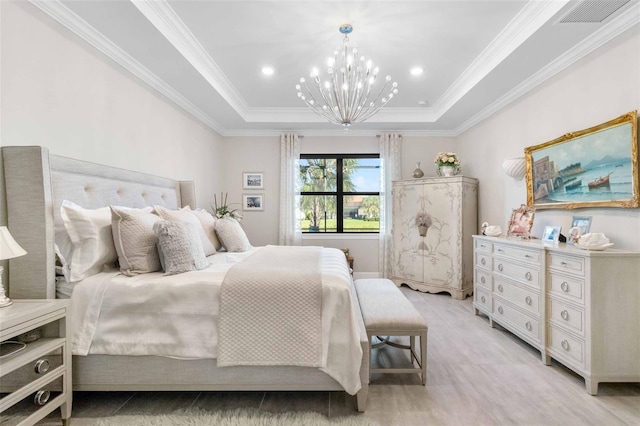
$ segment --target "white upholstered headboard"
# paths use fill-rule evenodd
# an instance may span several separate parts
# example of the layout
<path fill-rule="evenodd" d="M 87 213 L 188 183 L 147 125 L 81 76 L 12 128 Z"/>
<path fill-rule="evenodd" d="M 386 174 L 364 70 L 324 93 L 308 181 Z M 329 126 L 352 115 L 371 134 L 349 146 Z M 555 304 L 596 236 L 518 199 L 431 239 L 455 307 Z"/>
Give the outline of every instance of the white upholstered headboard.
<path fill-rule="evenodd" d="M 54 238 L 56 226 L 61 227 L 60 206 L 63 200 L 69 200 L 83 207 L 92 209 L 110 205 L 137 207 L 160 205 L 173 209 L 187 206 L 196 207 L 194 182 L 188 181 L 179 181 L 59 156 L 50 155 L 47 148 L 36 146 L 21 147 L 2 147 L 6 190 L 8 227 L 15 238 L 29 254 L 10 260 L 10 297 L 15 298 L 55 298 L 55 265 Z"/>

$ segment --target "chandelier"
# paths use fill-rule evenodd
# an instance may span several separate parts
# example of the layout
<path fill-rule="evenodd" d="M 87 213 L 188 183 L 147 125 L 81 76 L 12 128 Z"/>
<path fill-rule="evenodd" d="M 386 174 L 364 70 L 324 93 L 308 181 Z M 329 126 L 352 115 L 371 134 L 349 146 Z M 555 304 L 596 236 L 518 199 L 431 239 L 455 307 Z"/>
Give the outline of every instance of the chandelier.
<path fill-rule="evenodd" d="M 313 83 L 310 88 L 305 78 L 300 78 L 300 84 L 296 84 L 297 96 L 302 100 L 317 114 L 331 122 L 347 127 L 353 124 L 367 120 L 374 115 L 382 108 L 398 93 L 397 82 L 391 83 L 391 76 L 386 76 L 384 84 L 377 93 L 374 86 L 379 69 L 373 66 L 371 60 L 366 61 L 364 56 L 358 57 L 358 51 L 357 47 L 350 49 L 348 35 L 354 30 L 350 24 L 342 24 L 339 29 L 340 33 L 344 35 L 343 46 L 334 51 L 334 56 L 328 59 L 328 79 L 321 84 L 318 70 L 314 68 L 310 74 L 310 78 Z"/>

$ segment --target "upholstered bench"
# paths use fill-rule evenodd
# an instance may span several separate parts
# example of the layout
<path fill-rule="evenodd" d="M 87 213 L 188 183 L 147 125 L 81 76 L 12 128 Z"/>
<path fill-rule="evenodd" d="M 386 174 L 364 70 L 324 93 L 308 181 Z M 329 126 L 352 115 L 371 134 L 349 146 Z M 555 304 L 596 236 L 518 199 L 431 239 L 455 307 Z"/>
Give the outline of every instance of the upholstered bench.
<path fill-rule="evenodd" d="M 427 334 L 428 326 L 425 320 L 401 291 L 390 279 L 359 279 L 354 282 L 371 348 L 377 347 L 384 344 L 403 349 L 410 349 L 411 364 L 415 361 L 419 364 L 419 368 L 371 368 L 369 373 L 421 373 L 422 385 L 426 385 L 426 366 Z M 388 337 L 380 339 L 381 343 L 374 345 L 372 340 L 374 336 L 410 336 L 410 345 L 408 346 L 389 341 Z M 420 337 L 420 359 L 418 359 L 415 348 L 415 336 Z M 369 360 L 371 356 L 370 349 Z"/>

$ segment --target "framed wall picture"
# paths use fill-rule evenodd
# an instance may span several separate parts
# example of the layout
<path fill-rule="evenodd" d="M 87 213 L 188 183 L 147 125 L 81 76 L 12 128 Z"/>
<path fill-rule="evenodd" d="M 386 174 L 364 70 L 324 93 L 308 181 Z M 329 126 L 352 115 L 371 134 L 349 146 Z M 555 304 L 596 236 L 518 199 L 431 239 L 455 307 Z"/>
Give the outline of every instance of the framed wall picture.
<path fill-rule="evenodd" d="M 533 222 L 535 210 L 523 204 L 519 208 L 513 210 L 507 229 L 507 237 L 513 237 L 530 238 L 530 232 Z"/>
<path fill-rule="evenodd" d="M 261 194 L 243 194 L 243 211 L 264 211 L 264 196 Z"/>
<path fill-rule="evenodd" d="M 264 189 L 265 187 L 264 176 L 264 172 L 243 172 L 243 189 Z"/>
<path fill-rule="evenodd" d="M 554 246 L 558 244 L 559 238 L 561 231 L 561 226 L 545 226 L 544 232 L 542 238 L 543 244 L 550 245 L 554 245 Z"/>
<path fill-rule="evenodd" d="M 566 134 L 554 140 L 538 145 L 525 148 L 527 197 L 527 205 L 539 209 L 569 209 L 589 207 L 611 207 L 634 208 L 640 207 L 639 173 L 638 164 L 638 134 L 637 111 L 632 111 L 617 118 L 590 128 Z"/>

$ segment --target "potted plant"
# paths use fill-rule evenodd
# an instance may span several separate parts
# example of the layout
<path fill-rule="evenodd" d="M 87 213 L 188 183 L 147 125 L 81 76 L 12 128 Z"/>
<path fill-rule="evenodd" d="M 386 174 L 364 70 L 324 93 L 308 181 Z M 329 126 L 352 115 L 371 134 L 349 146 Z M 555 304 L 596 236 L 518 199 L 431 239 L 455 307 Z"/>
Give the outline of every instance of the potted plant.
<path fill-rule="evenodd" d="M 305 219 L 309 221 L 309 225 L 308 230 L 310 232 L 319 232 L 319 225 L 317 220 L 317 216 L 315 213 L 315 209 L 314 212 L 310 211 L 305 214 Z"/>
<path fill-rule="evenodd" d="M 438 176 L 454 176 L 460 172 L 460 160 L 456 153 L 450 152 L 439 152 L 436 156 L 433 162 L 439 166 L 437 170 Z"/>
<path fill-rule="evenodd" d="M 427 233 L 428 229 L 432 224 L 432 219 L 430 214 L 424 211 L 421 211 L 416 214 L 415 220 L 417 228 L 418 226 L 419 233 L 421 237 L 425 237 Z"/>
<path fill-rule="evenodd" d="M 230 217 L 239 221 L 242 219 L 242 215 L 239 213 L 239 209 L 233 209 L 230 207 L 234 204 L 228 204 L 227 201 L 228 197 L 228 193 L 221 193 L 220 204 L 219 204 L 216 196 L 214 193 L 214 201 L 211 205 L 212 210 L 215 217 L 219 219 Z"/>

